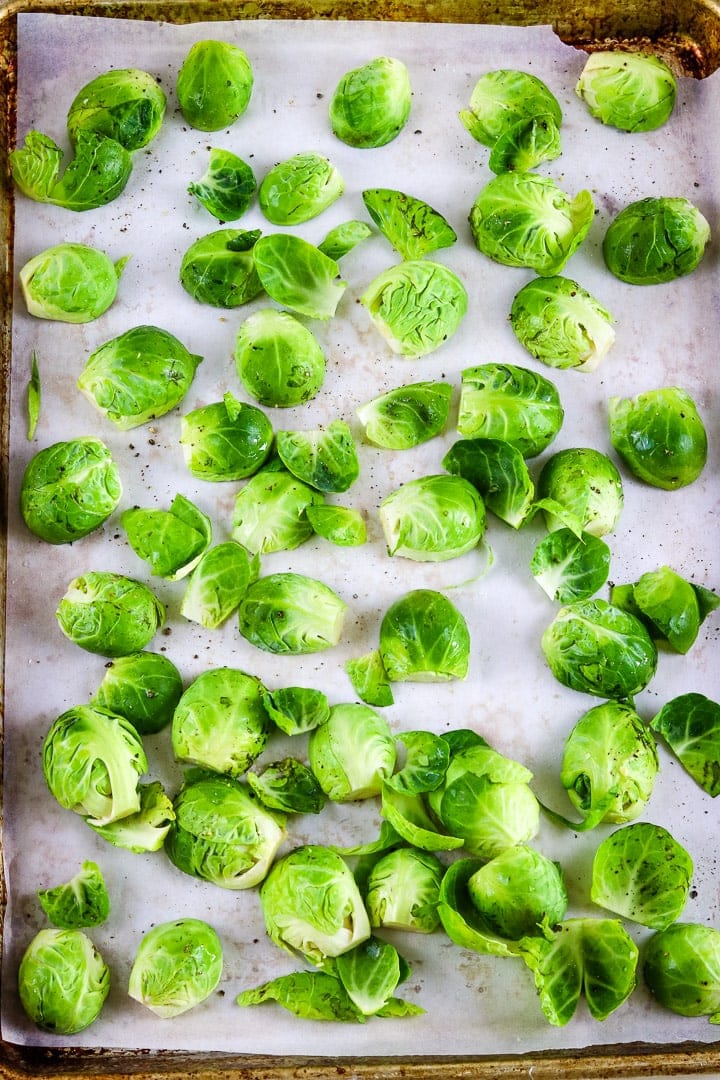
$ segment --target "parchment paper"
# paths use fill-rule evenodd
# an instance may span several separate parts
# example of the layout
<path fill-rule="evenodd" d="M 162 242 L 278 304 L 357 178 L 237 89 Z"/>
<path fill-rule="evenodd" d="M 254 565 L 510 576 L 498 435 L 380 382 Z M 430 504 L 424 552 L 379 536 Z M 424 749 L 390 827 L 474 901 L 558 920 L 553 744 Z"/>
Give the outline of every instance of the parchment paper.
<path fill-rule="evenodd" d="M 29 318 L 18 290 L 15 297 L 7 633 L 4 844 L 9 893 L 3 968 L 3 1038 L 16 1043 L 325 1055 L 485 1055 L 641 1041 L 659 1044 L 718 1038 L 705 1019 L 684 1020 L 658 1008 L 642 986 L 604 1024 L 591 1021 L 583 1004 L 565 1029 L 552 1028 L 541 1013 L 531 975 L 521 962 L 481 956 L 452 945 L 444 934 L 391 936 L 414 969 L 401 994 L 427 1009 L 423 1017 L 345 1025 L 298 1021 L 276 1006 L 240 1010 L 236 993 L 299 966 L 265 937 L 257 893 L 231 893 L 181 874 L 162 854 L 134 855 L 104 843 L 74 814 L 57 807 L 42 778 L 40 750 L 51 721 L 69 706 L 87 701 L 103 677 L 104 662 L 64 640 L 53 615 L 71 577 L 90 569 L 116 569 L 148 581 L 169 609 L 168 630 L 152 643 L 177 663 L 187 683 L 208 667 L 229 663 L 260 676 L 271 689 L 296 684 L 322 688 L 333 703 L 354 698 L 343 662 L 376 647 L 381 612 L 410 587 L 444 590 L 466 615 L 472 635 L 471 671 L 465 683 L 395 686 L 395 705 L 384 712 L 394 729 L 474 727 L 498 749 L 532 768 L 539 797 L 569 814 L 558 776 L 563 742 L 574 723 L 597 700 L 560 687 L 544 664 L 539 638 L 557 609 L 531 578 L 528 561 L 544 530 L 539 520 L 517 533 L 491 518 L 485 548 L 454 562 L 430 565 L 387 557 L 377 515 L 378 502 L 404 480 L 438 470 L 453 439 L 461 369 L 490 360 L 538 366 L 516 341 L 506 320 L 514 294 L 533 275 L 496 265 L 473 249 L 466 218 L 477 193 L 490 177 L 486 149 L 470 139 L 457 117 L 481 73 L 500 66 L 530 70 L 546 81 L 564 108 L 563 155 L 540 169 L 571 193 L 590 187 L 598 210 L 590 235 L 565 270 L 616 315 L 617 343 L 596 372 L 550 371 L 565 405 L 566 421 L 554 445 L 530 466 L 535 477 L 550 451 L 588 444 L 609 452 L 607 398 L 676 383 L 692 393 L 708 428 L 711 456 L 701 479 L 672 494 L 639 484 L 623 469 L 626 506 L 612 543 L 612 581 L 631 581 L 666 562 L 697 583 L 718 587 L 718 343 L 720 323 L 716 240 L 694 275 L 662 287 L 623 286 L 604 269 L 600 247 L 607 223 L 626 203 L 646 195 L 686 195 L 718 230 L 719 153 L 713 133 L 720 103 L 720 82 L 680 80 L 677 110 L 663 130 L 635 137 L 607 129 L 591 118 L 573 90 L 586 56 L 560 43 L 549 29 L 269 21 L 185 26 L 33 14 L 20 16 L 18 143 L 32 126 L 67 145 L 63 121 L 80 86 L 110 67 L 141 67 L 155 74 L 168 95 L 168 117 L 154 144 L 137 154 L 130 184 L 115 204 L 82 215 L 17 198 L 16 267 L 52 243 L 69 240 L 94 244 L 115 259 L 130 255 L 115 305 L 96 322 L 75 328 Z M 316 243 L 339 221 L 367 217 L 360 194 L 365 187 L 396 187 L 423 198 L 448 217 L 460 236 L 457 245 L 436 255 L 460 274 L 469 291 L 469 313 L 456 336 L 435 353 L 414 363 L 392 355 L 357 300 L 368 283 L 397 257 L 379 234 L 342 260 L 348 287 L 334 320 L 311 323 L 327 354 L 328 378 L 316 399 L 301 409 L 268 411 L 275 428 L 307 428 L 343 416 L 361 439 L 353 409 L 377 393 L 409 381 L 445 377 L 457 388 L 447 435 L 411 451 L 395 454 L 360 446 L 362 477 L 340 501 L 364 510 L 370 539 L 363 549 L 337 549 L 321 540 L 263 558 L 263 572 L 292 569 L 320 576 L 349 603 L 341 645 L 330 652 L 304 658 L 274 658 L 240 639 L 234 620 L 211 634 L 183 621 L 177 612 L 184 584 L 151 579 L 126 542 L 118 514 L 133 504 L 166 506 L 179 490 L 212 516 L 216 542 L 229 537 L 236 484 L 197 483 L 185 469 L 178 444 L 180 414 L 230 391 L 245 398 L 231 359 L 237 327 L 267 299 L 230 312 L 192 302 L 177 283 L 180 258 L 191 242 L 218 225 L 185 191 L 205 170 L 209 146 L 227 146 L 251 163 L 259 180 L 274 163 L 307 148 L 326 153 L 343 174 L 347 190 L 337 204 L 296 232 Z M 35 890 L 68 880 L 88 857 L 101 864 L 112 899 L 112 915 L 90 934 L 112 969 L 113 988 L 100 1020 L 72 1040 L 44 1035 L 25 1019 L 15 993 L 19 956 L 44 921 Z M 91 350 L 140 322 L 168 328 L 204 360 L 182 408 L 151 425 L 121 434 L 78 393 L 74 382 Z M 30 536 L 17 514 L 18 482 L 31 455 L 57 440 L 93 431 L 105 439 L 120 464 L 125 490 L 120 509 L 101 531 L 70 546 L 52 547 Z M 161 1020 L 127 996 L 127 978 L 141 936 L 154 923 L 187 914 L 212 922 L 225 945 L 225 970 L 217 994 L 177 1020 Z M 407 63 L 414 91 L 411 121 L 396 141 L 377 151 L 352 150 L 331 136 L 327 116 L 329 97 L 345 71 L 383 53 Z M 185 126 L 174 97 L 175 75 L 191 43 L 215 36 L 242 45 L 253 63 L 257 81 L 248 113 L 228 131 L 201 134 Z M 683 918 L 719 926 L 718 809 L 661 747 L 662 772 L 643 818 L 666 826 L 695 859 L 694 887 Z M 719 697 L 716 614 L 686 658 L 663 652 L 656 677 L 636 702 L 646 720 L 674 695 L 692 690 Z M 543 822 L 536 845 L 563 864 L 573 914 L 605 914 L 589 903 L 589 871 L 595 847 L 610 827 L 582 836 Z M 374 803 L 331 807 L 318 818 L 290 821 L 285 849 L 308 840 L 353 844 L 377 834 L 379 808 Z M 146 741 L 152 772 L 174 794 L 182 777 L 166 731 Z M 32 349 L 37 350 L 42 381 L 43 413 L 34 442 L 26 441 L 25 395 Z M 239 224 L 272 232 L 255 205 Z M 280 757 L 288 747 L 274 739 L 264 760 Z M 639 944 L 649 932 L 627 924 Z"/>

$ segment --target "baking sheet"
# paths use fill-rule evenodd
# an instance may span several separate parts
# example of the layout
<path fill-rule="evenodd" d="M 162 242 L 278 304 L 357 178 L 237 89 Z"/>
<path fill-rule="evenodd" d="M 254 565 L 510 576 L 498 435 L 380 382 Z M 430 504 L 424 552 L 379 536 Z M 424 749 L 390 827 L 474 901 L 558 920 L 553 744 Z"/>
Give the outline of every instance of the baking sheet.
<path fill-rule="evenodd" d="M 428 1010 L 419 1019 L 347 1025 L 300 1022 L 275 1006 L 242 1010 L 233 1003 L 237 992 L 298 966 L 265 939 L 256 892 L 227 893 L 175 871 L 162 854 L 135 856 L 107 845 L 48 795 L 39 763 L 42 741 L 54 716 L 91 696 L 103 675 L 103 662 L 64 641 L 53 614 L 70 578 L 87 569 L 114 569 L 147 579 L 169 608 L 168 632 L 153 643 L 178 664 L 187 683 L 206 668 L 227 663 L 259 675 L 271 689 L 292 684 L 318 686 L 335 702 L 353 699 L 343 662 L 376 646 L 381 612 L 410 587 L 445 590 L 468 618 L 473 645 L 470 675 L 464 684 L 398 686 L 387 716 L 395 730 L 473 726 L 498 749 L 532 768 L 539 797 L 565 810 L 557 778 L 562 742 L 575 721 L 596 700 L 560 688 L 543 663 L 539 639 L 556 609 L 529 576 L 528 561 L 543 531 L 539 522 L 517 533 L 491 519 L 486 549 L 447 564 L 424 565 L 387 557 L 377 517 L 378 502 L 402 481 L 437 470 L 455 432 L 401 455 L 361 447 L 361 478 L 341 501 L 366 512 L 370 543 L 360 550 L 335 549 L 321 540 L 263 558 L 263 572 L 292 569 L 323 577 L 349 604 L 342 643 L 329 653 L 303 658 L 274 658 L 247 645 L 231 623 L 211 634 L 179 619 L 182 584 L 147 578 L 117 522 L 120 510 L 133 504 L 166 506 L 179 490 L 212 516 L 216 541 L 228 538 L 236 485 L 199 484 L 185 471 L 178 445 L 179 413 L 220 398 L 226 389 L 243 398 L 231 356 L 237 327 L 263 300 L 231 313 L 195 304 L 176 283 L 180 259 L 191 241 L 218 226 L 186 193 L 187 183 L 204 172 L 208 146 L 225 146 L 249 160 L 260 179 L 272 164 L 306 148 L 327 153 L 345 177 L 346 191 L 337 205 L 295 231 L 316 243 L 337 222 L 365 215 L 360 192 L 367 187 L 397 187 L 425 199 L 448 217 L 459 233 L 459 244 L 437 255 L 464 279 L 471 297 L 468 314 L 456 337 L 430 357 L 411 362 L 391 354 L 356 301 L 375 274 L 396 259 L 379 235 L 342 260 L 348 287 L 333 321 L 312 324 L 329 358 L 327 380 L 318 398 L 299 410 L 267 410 L 275 428 L 312 427 L 340 415 L 355 426 L 354 407 L 375 394 L 411 380 L 445 377 L 458 386 L 462 368 L 491 359 L 536 366 L 515 340 L 506 321 L 513 295 L 533 275 L 486 261 L 472 246 L 465 220 L 476 194 L 489 177 L 487 151 L 468 136 L 456 116 L 481 72 L 504 65 L 534 71 L 556 92 L 564 111 L 563 156 L 541 168 L 570 192 L 590 187 L 598 210 L 589 238 L 565 269 L 615 313 L 617 342 L 596 373 L 551 372 L 567 410 L 563 430 L 546 455 L 568 445 L 594 445 L 608 451 L 607 398 L 674 383 L 691 392 L 708 426 L 711 453 L 705 473 L 692 487 L 670 494 L 641 486 L 624 472 L 626 507 L 612 543 L 612 580 L 629 581 L 665 562 L 707 587 L 718 587 L 718 378 L 715 360 L 720 312 L 715 241 L 691 278 L 642 290 L 615 281 L 603 267 L 600 246 L 606 223 L 625 203 L 648 194 L 690 196 L 717 230 L 719 151 L 711 138 L 720 89 L 716 76 L 702 82 L 681 79 L 677 110 L 663 130 L 634 138 L 599 126 L 572 92 L 585 55 L 561 44 L 549 29 L 373 23 L 255 22 L 185 26 L 29 14 L 19 16 L 18 143 L 31 126 L 65 144 L 64 116 L 77 88 L 109 67 L 139 66 L 155 74 L 169 95 L 168 117 L 158 139 L 139 155 L 128 187 L 117 203 L 79 215 L 17 197 L 15 267 L 52 243 L 73 239 L 102 248 L 115 259 L 130 253 L 116 304 L 97 322 L 75 328 L 32 320 L 15 294 L 6 667 L 4 852 L 9 895 L 3 955 L 2 1035 L 10 1043 L 328 1056 L 495 1055 L 644 1041 L 658 1046 L 717 1040 L 707 1021 L 679 1019 L 655 1006 L 642 987 L 602 1025 L 588 1018 L 583 1005 L 566 1029 L 546 1024 L 525 966 L 461 950 L 442 936 L 393 935 L 414 971 L 401 993 Z M 44 920 L 34 893 L 71 876 L 85 857 L 100 862 L 114 903 L 109 921 L 91 934 L 113 971 L 113 988 L 100 1021 L 70 1040 L 39 1033 L 18 1008 L 14 981 L 20 954 Z M 181 409 L 150 426 L 119 434 L 78 393 L 74 384 L 88 354 L 108 338 L 144 321 L 170 329 L 205 360 Z M 125 491 L 119 513 L 98 533 L 69 547 L 51 548 L 27 534 L 16 512 L 19 478 L 32 453 L 62 437 L 92 432 L 102 435 L 121 466 Z M 185 914 L 208 919 L 225 944 L 225 971 L 217 994 L 189 1014 L 162 1022 L 126 995 L 127 979 L 140 936 L 155 922 Z M 414 93 L 411 120 L 399 139 L 378 151 L 355 151 L 334 140 L 326 124 L 328 99 L 343 72 L 381 53 L 397 56 L 409 67 Z M 225 133 L 194 133 L 182 123 L 173 95 L 175 73 L 192 42 L 212 35 L 243 46 L 256 72 L 256 88 L 246 117 Z M 644 818 L 667 827 L 696 860 L 692 894 L 683 918 L 719 925 L 717 808 L 661 749 L 662 772 Z M 719 696 L 716 615 L 686 658 L 662 654 L 657 675 L 637 703 L 647 719 L 668 699 L 688 689 Z M 563 864 L 574 914 L 603 914 L 588 904 L 588 872 L 594 849 L 608 829 L 580 837 L 544 822 L 536 845 Z M 379 821 L 375 804 L 330 807 L 318 820 L 291 821 L 286 847 L 309 840 L 350 843 L 373 837 Z M 25 439 L 24 399 L 31 349 L 37 349 L 43 385 L 43 415 L 33 444 Z M 174 791 L 182 777 L 165 733 L 147 741 L 152 773 Z M 239 225 L 273 231 L 254 207 Z M 288 746 L 275 739 L 264 758 L 280 757 Z M 640 944 L 648 932 L 628 927 Z"/>

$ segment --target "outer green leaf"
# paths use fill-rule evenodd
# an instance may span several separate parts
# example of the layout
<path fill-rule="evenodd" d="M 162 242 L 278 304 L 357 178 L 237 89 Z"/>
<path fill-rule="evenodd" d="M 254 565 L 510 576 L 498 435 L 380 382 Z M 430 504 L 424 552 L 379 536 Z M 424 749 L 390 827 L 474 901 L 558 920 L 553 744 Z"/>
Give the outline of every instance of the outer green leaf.
<path fill-rule="evenodd" d="M 419 259 L 439 249 L 452 246 L 457 240 L 456 232 L 443 216 L 423 200 L 394 189 L 376 188 L 362 191 L 363 201 L 372 219 L 401 257 L 406 260 Z"/>
<path fill-rule="evenodd" d="M 710 795 L 714 797 L 720 794 L 720 704 L 699 693 L 690 692 L 674 698 L 663 706 L 650 722 L 651 728 L 660 734 L 692 778 Z"/>
<path fill-rule="evenodd" d="M 339 265 L 309 242 L 293 234 L 276 233 L 259 238 L 253 249 L 256 270 L 262 284 L 269 296 L 278 303 L 301 315 L 324 320 L 334 315 L 348 283 L 339 278 Z"/>
<path fill-rule="evenodd" d="M 382 803 L 381 812 L 400 837 L 413 846 L 428 851 L 437 851 L 452 850 L 463 846 L 463 838 L 439 831 L 437 825 L 420 795 L 408 795 L 397 791 L 385 783 L 382 792 Z"/>
<path fill-rule="evenodd" d="M 339 546 L 347 547 L 360 546 L 367 541 L 367 531 L 364 517 L 361 512 L 355 509 L 325 504 L 313 504 L 308 506 L 306 512 L 308 520 L 316 534 Z"/>
<path fill-rule="evenodd" d="M 204 553 L 192 572 L 181 601 L 180 612 L 183 617 L 210 629 L 216 628 L 224 623 L 236 610 L 249 585 L 257 578 L 259 571 L 259 561 L 257 557 L 251 558 L 245 548 L 232 540 L 210 548 Z"/>
<path fill-rule="evenodd" d="M 535 489 L 524 458 L 519 449 L 509 443 L 499 439 L 476 438 L 456 441 L 442 459 L 442 465 L 449 473 L 460 476 L 472 483 L 482 497 L 485 507 L 506 523 L 517 530 L 526 521 L 534 500 Z"/>
<path fill-rule="evenodd" d="M 23 194 L 37 201 L 55 204 L 77 212 L 99 207 L 115 199 L 124 190 L 132 170 L 132 155 L 115 140 L 91 131 L 79 131 L 75 147 L 75 154 L 60 175 L 63 152 L 52 139 L 36 131 L 27 132 L 23 147 L 11 151 L 9 157 L 14 181 Z"/>
<path fill-rule="evenodd" d="M 329 716 L 330 708 L 327 697 L 322 691 L 311 688 L 297 687 L 285 687 L 271 692 L 265 692 L 263 702 L 267 712 L 278 728 L 289 735 L 303 734 L 310 731 L 326 721 Z"/>
<path fill-rule="evenodd" d="M 208 166 L 203 176 L 197 181 L 191 182 L 188 186 L 188 191 L 216 218 L 221 222 L 234 221 L 241 217 L 248 208 L 257 191 L 257 182 L 252 169 L 244 160 L 226 149 L 210 148 Z"/>
<path fill-rule="evenodd" d="M 355 1006 L 337 977 L 324 971 L 301 971 L 278 977 L 255 988 L 241 992 L 236 999 L 238 1005 L 245 1006 L 260 1004 L 266 1001 L 275 1001 L 290 1012 L 304 1019 L 363 1023 L 366 1018 Z"/>
<path fill-rule="evenodd" d="M 516 943 L 501 937 L 492 930 L 472 902 L 467 885 L 470 878 L 483 864 L 482 860 L 474 858 L 457 859 L 449 866 L 442 880 L 439 896 L 438 912 L 445 932 L 456 945 L 484 954 L 503 956 L 515 955 L 519 952 Z"/>
<path fill-rule="evenodd" d="M 400 959 L 395 947 L 390 943 L 372 936 L 336 959 L 334 967 L 342 983 L 355 1006 L 366 1016 L 374 1015 L 384 1006 L 392 996 L 401 978 Z"/>
<path fill-rule="evenodd" d="M 389 706 L 395 703 L 390 683 L 379 650 L 374 650 L 364 656 L 350 659 L 346 662 L 345 667 L 355 692 L 362 701 L 370 706 L 381 707 Z"/>
<path fill-rule="evenodd" d="M 550 598 L 561 603 L 590 599 L 606 582 L 609 574 L 611 555 L 610 549 L 603 539 L 584 532 L 578 537 L 573 530 L 562 528 L 551 533 L 537 544 L 531 559 L 530 569 L 536 581 Z"/>
<path fill-rule="evenodd" d="M 447 742 L 440 737 L 428 731 L 409 731 L 400 734 L 397 738 L 405 749 L 405 759 L 401 768 L 386 780 L 386 785 L 402 794 L 416 795 L 432 790 L 442 784 L 450 759 L 450 751 Z"/>
<path fill-rule="evenodd" d="M 418 382 L 395 388 L 361 405 L 356 411 L 368 442 L 379 447 L 396 450 L 406 450 L 425 442 L 444 431 L 448 421 L 452 391 L 451 384 L 444 382 Z"/>
<path fill-rule="evenodd" d="M 301 481 L 322 492 L 344 492 L 354 483 L 359 474 L 359 463 L 353 438 L 349 426 L 343 419 L 333 419 L 323 428 L 310 431 L 293 431 L 281 430 L 276 432 L 276 447 L 278 455 L 288 470 Z"/>
<path fill-rule="evenodd" d="M 36 351 L 34 349 L 31 356 L 31 370 L 27 388 L 27 438 L 29 442 L 34 438 L 41 411 L 41 382 Z"/>
<path fill-rule="evenodd" d="M 193 570 L 211 543 L 212 529 L 210 519 L 183 495 L 178 494 L 174 498 L 168 510 L 157 509 L 131 508 L 123 513 L 121 521 L 133 551 L 151 567 L 151 574 L 174 580 L 184 577 Z"/>
<path fill-rule="evenodd" d="M 110 911 L 110 900 L 101 869 L 95 862 L 84 861 L 79 872 L 69 881 L 57 886 L 38 890 L 37 895 L 43 909 L 54 926 L 66 929 L 79 929 L 102 924 L 107 918 Z"/>
<path fill-rule="evenodd" d="M 158 851 L 163 847 L 165 839 L 175 818 L 173 803 L 158 781 L 147 784 L 138 784 L 140 806 L 137 812 L 102 826 L 90 825 L 96 833 L 115 846 L 137 853 Z"/>

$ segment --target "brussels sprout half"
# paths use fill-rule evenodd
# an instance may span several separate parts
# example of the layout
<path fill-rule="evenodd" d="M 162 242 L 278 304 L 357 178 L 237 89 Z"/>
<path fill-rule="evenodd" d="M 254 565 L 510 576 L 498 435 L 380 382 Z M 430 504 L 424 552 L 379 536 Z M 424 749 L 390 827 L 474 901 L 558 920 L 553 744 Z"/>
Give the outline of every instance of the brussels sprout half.
<path fill-rule="evenodd" d="M 71 1035 L 83 1030 L 98 1018 L 110 989 L 110 971 L 102 956 L 84 932 L 78 929 L 43 929 L 34 937 L 23 954 L 18 971 L 18 989 L 21 1003 L 29 1018 L 42 1029 L 57 1035 Z"/>
<path fill-rule="evenodd" d="M 72 143 L 76 145 L 80 131 L 96 132 L 115 140 L 129 151 L 139 150 L 154 139 L 161 127 L 166 109 L 166 96 L 153 75 L 142 70 L 130 68 L 107 71 L 86 84 L 77 94 L 70 106 L 67 121 L 68 134 Z"/>
<path fill-rule="evenodd" d="M 402 62 L 392 57 L 380 56 L 360 67 L 347 72 L 337 84 L 330 103 L 329 115 L 332 132 L 343 142 L 356 148 L 374 148 L 382 146 L 395 139 L 406 124 L 411 110 L 412 92 L 408 70 Z"/>
<path fill-rule="evenodd" d="M 663 125 L 669 118 L 674 108 L 677 89 L 676 79 L 667 64 L 659 57 L 634 53 L 606 51 L 597 51 L 588 56 L 575 89 L 577 94 L 585 103 L 591 115 L 608 125 L 629 132 L 641 132 L 653 130 Z"/>
<path fill-rule="evenodd" d="M 222 944 L 215 930 L 201 919 L 184 918 L 155 925 L 145 933 L 139 945 L 129 977 L 128 990 L 129 996 L 147 1007 L 160 1018 L 171 1018 L 181 1014 L 201 1003 L 214 991 L 221 977 L 223 964 Z"/>
<path fill-rule="evenodd" d="M 402 262 L 380 273 L 365 290 L 360 301 L 375 325 L 394 353 L 410 358 L 418 358 L 436 350 L 456 332 L 467 311 L 467 293 L 463 284 L 454 272 L 444 265 L 423 259 L 416 259 Z"/>
<path fill-rule="evenodd" d="M 132 170 L 132 154 L 115 140 L 94 132 L 80 130 L 77 135 L 74 155 L 61 174 L 63 151 L 50 137 L 31 129 L 27 134 L 23 145 L 9 153 L 13 181 L 23 194 L 36 201 L 53 204 L 78 212 L 103 206 L 117 198 L 126 187 Z"/>
<path fill-rule="evenodd" d="M 703 214 L 685 197 L 647 197 L 632 203 L 619 212 L 607 228 L 602 247 L 605 264 L 612 274 L 624 282 L 637 285 L 650 285 L 670 282 L 695 270 L 701 261 L 710 238 L 710 226 Z"/>
<path fill-rule="evenodd" d="M 653 486 L 667 490 L 674 490 L 691 484 L 698 478 L 706 464 L 708 443 L 705 427 L 694 400 L 686 391 L 678 387 L 665 387 L 647 391 L 632 398 L 611 397 L 608 403 L 609 427 L 610 438 L 613 446 L 631 472 L 639 479 Z"/>
<path fill-rule="evenodd" d="M 271 168 L 260 184 L 258 195 L 260 208 L 265 217 L 274 224 L 283 226 L 301 224 L 315 217 L 329 207 L 344 191 L 344 181 L 337 168 L 323 155 L 313 151 L 297 154 Z"/>
<path fill-rule="evenodd" d="M 61 243 L 39 253 L 24 264 L 19 273 L 19 281 L 28 312 L 35 317 L 75 324 L 93 321 L 106 311 L 115 300 L 119 280 L 128 258 L 123 258 L 113 263 L 105 253 L 87 245 L 76 243 Z"/>
<path fill-rule="evenodd" d="M 252 65 L 244 51 L 237 46 L 225 41 L 208 39 L 195 42 L 187 53 L 178 73 L 176 85 L 177 98 L 184 118 L 189 125 L 195 129 L 205 131 L 215 131 L 231 126 L 247 109 L 251 98 L 254 82 Z"/>

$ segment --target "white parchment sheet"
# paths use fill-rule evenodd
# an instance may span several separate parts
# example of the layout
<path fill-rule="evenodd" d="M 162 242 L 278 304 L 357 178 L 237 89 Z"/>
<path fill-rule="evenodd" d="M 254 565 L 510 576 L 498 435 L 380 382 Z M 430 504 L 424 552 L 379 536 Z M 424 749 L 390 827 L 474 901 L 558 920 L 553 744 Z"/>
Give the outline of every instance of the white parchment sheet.
<path fill-rule="evenodd" d="M 550 1027 L 540 1010 L 531 974 L 520 961 L 483 957 L 452 945 L 444 934 L 393 936 L 414 970 L 400 993 L 426 1009 L 423 1017 L 345 1025 L 301 1021 L 274 1005 L 241 1010 L 234 1002 L 238 992 L 299 966 L 266 939 L 256 891 L 231 893 L 179 873 L 162 854 L 136 855 L 111 847 L 50 797 L 41 772 L 41 744 L 54 717 L 89 698 L 102 678 L 105 663 L 63 639 L 53 612 L 72 577 L 91 569 L 116 569 L 148 581 L 168 608 L 168 629 L 153 642 L 178 665 L 186 682 L 213 665 L 230 664 L 260 676 L 270 689 L 297 684 L 322 688 L 334 703 L 353 699 L 343 662 L 376 647 L 381 614 L 399 595 L 416 586 L 443 589 L 466 615 L 472 636 L 471 668 L 464 683 L 396 686 L 395 704 L 384 712 L 395 731 L 469 726 L 533 770 L 538 796 L 569 814 L 558 776 L 564 738 L 595 699 L 562 688 L 547 670 L 540 648 L 541 634 L 557 610 L 528 572 L 531 553 L 545 531 L 539 520 L 517 533 L 491 518 L 485 550 L 445 564 L 419 564 L 387 556 L 377 515 L 379 501 L 407 479 L 436 471 L 454 438 L 460 372 L 473 364 L 498 360 L 538 367 L 513 337 L 507 317 L 514 294 L 533 275 L 494 264 L 474 249 L 466 219 L 478 191 L 490 178 L 486 149 L 470 139 L 457 116 L 481 73 L 500 66 L 530 70 L 546 81 L 563 106 L 563 155 L 540 169 L 570 193 L 589 187 L 598 208 L 589 237 L 564 270 L 610 308 L 616 319 L 617 341 L 596 372 L 550 371 L 565 405 L 566 421 L 554 445 L 530 466 L 535 477 L 550 451 L 589 444 L 608 452 L 607 399 L 675 383 L 693 395 L 708 429 L 711 456 L 700 480 L 672 494 L 639 484 L 624 469 L 625 509 L 611 545 L 613 582 L 630 581 L 666 563 L 708 588 L 720 586 L 718 356 L 720 325 L 718 262 L 720 157 L 714 133 L 720 104 L 719 78 L 680 81 L 676 112 L 661 131 L 629 137 L 591 119 L 573 90 L 586 56 L 560 43 L 549 29 L 267 21 L 185 26 L 31 14 L 19 16 L 19 141 L 34 127 L 67 147 L 64 116 L 79 87 L 110 67 L 141 67 L 156 76 L 168 95 L 167 121 L 151 146 L 137 153 L 129 187 L 115 203 L 80 215 L 17 197 L 16 268 L 54 242 L 80 241 L 102 248 L 114 259 L 130 255 L 114 306 L 96 322 L 74 327 L 32 319 L 15 290 L 5 732 L 5 854 L 9 893 L 3 968 L 2 1032 L 9 1042 L 310 1055 L 491 1055 L 642 1040 L 655 1044 L 716 1040 L 717 1028 L 660 1010 L 642 987 L 603 1024 L 590 1020 L 583 1003 L 565 1029 Z M 424 199 L 445 215 L 458 231 L 458 243 L 435 256 L 459 273 L 469 292 L 469 312 L 456 336 L 435 353 L 414 363 L 392 355 L 357 300 L 375 275 L 398 258 L 378 233 L 341 262 L 348 286 L 334 319 L 310 324 L 327 353 L 327 380 L 315 400 L 300 409 L 268 411 L 275 428 L 310 428 L 341 416 L 361 435 L 353 410 L 375 394 L 409 381 L 446 377 L 456 388 L 448 433 L 414 450 L 395 454 L 360 445 L 361 478 L 340 501 L 366 514 L 369 540 L 362 549 L 338 549 L 321 540 L 263 558 L 263 573 L 292 569 L 323 578 L 349 605 L 341 644 L 326 654 L 278 659 L 245 643 L 232 620 L 218 632 L 203 631 L 178 616 L 183 584 L 152 579 L 127 544 L 118 514 L 132 504 L 166 506 L 179 490 L 211 516 L 216 542 L 229 538 L 234 496 L 242 485 L 199 483 L 186 471 L 178 443 L 181 413 L 232 392 L 244 398 L 231 355 L 239 324 L 267 298 L 230 312 L 195 303 L 178 285 L 179 260 L 192 241 L 219 226 L 185 189 L 205 172 L 209 146 L 227 147 L 250 162 L 259 180 L 274 163 L 302 150 L 317 149 L 338 165 L 346 191 L 333 207 L 295 232 L 316 243 L 339 221 L 367 217 L 360 194 L 365 187 L 395 187 Z M 35 890 L 70 879 L 87 857 L 99 862 L 113 899 L 110 918 L 90 934 L 112 969 L 112 991 L 99 1022 L 71 1039 L 51 1038 L 26 1021 L 16 997 L 16 969 L 32 934 L 46 924 Z M 182 408 L 152 424 L 123 434 L 101 418 L 74 385 L 90 351 L 141 322 L 168 328 L 204 359 Z M 20 476 L 31 455 L 57 440 L 87 433 L 101 435 L 120 464 L 125 489 L 120 508 L 102 530 L 71 546 L 51 547 L 29 535 L 16 512 Z M 709 219 L 715 235 L 697 272 L 666 286 L 632 287 L 615 280 L 602 264 L 601 241 L 610 219 L 632 199 L 669 194 L 690 197 Z M 208 919 L 224 941 L 225 969 L 217 994 L 181 1018 L 162 1021 L 126 995 L 128 975 L 141 935 L 155 923 L 184 915 Z M 326 109 L 344 72 L 384 53 L 406 62 L 414 89 L 411 119 L 397 140 L 376 152 L 348 148 L 331 135 Z M 695 860 L 694 887 L 683 918 L 720 926 L 718 807 L 661 748 L 662 772 L 643 818 L 667 827 Z M 190 130 L 178 112 L 175 76 L 191 43 L 211 36 L 243 46 L 256 73 L 249 111 L 231 129 L 211 134 Z M 672 696 L 692 690 L 719 698 L 718 615 L 713 615 L 688 656 L 661 654 L 657 675 L 636 704 L 647 720 Z M 589 871 L 595 847 L 610 828 L 580 836 L 544 821 L 536 845 L 563 864 L 573 915 L 604 913 L 589 903 Z M 332 806 L 318 818 L 290 821 L 285 849 L 309 840 L 351 844 L 376 835 L 378 806 Z M 146 741 L 151 772 L 174 793 L 182 776 L 166 731 Z M 37 351 L 44 397 L 36 439 L 26 440 L 25 395 L 32 349 Z M 273 231 L 255 204 L 237 226 Z M 282 757 L 288 747 L 274 739 L 263 759 Z M 628 927 L 640 944 L 648 932 Z"/>

